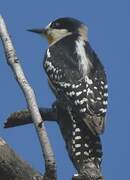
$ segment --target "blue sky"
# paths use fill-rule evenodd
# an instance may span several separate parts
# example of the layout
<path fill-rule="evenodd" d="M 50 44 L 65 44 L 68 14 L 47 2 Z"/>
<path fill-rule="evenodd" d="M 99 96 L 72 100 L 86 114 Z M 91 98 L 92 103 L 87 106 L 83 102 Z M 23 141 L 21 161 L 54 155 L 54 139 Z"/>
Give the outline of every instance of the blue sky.
<path fill-rule="evenodd" d="M 129 116 L 130 108 L 130 40 L 129 32 L 130 34 L 130 10 L 129 12 L 130 2 L 127 0 L 97 0 L 84 0 L 80 1 L 70 0 L 63 1 L 59 0 L 51 1 L 52 0 L 38 1 L 25 0 L 17 1 L 0 0 L 0 13 L 5 19 L 10 32 L 19 57 L 27 77 L 32 86 L 35 90 L 39 106 L 50 106 L 54 100 L 54 97 L 48 87 L 47 79 L 42 67 L 43 55 L 47 46 L 47 41 L 26 31 L 26 29 L 46 26 L 49 22 L 58 17 L 70 16 L 81 20 L 86 23 L 89 29 L 89 41 L 97 53 L 105 67 L 108 76 L 109 88 L 109 106 L 107 116 L 106 129 L 104 134 L 102 137 L 104 156 L 102 167 L 103 174 L 107 180 L 111 180 L 116 179 L 120 180 L 125 179 L 130 179 L 129 169 L 130 155 L 130 143 L 129 139 L 130 135 L 130 120 Z M 7 130 L 3 129 L 3 124 L 7 117 L 10 113 L 26 107 L 25 99 L 21 91 L 13 77 L 11 71 L 7 65 L 5 59 L 2 46 L 0 46 L 0 85 L 0 135 L 7 140 L 7 141 L 17 153 L 31 164 L 35 168 L 42 172 L 44 164 L 43 163 L 41 151 L 35 131 L 32 125 Z M 46 125 L 53 148 L 56 156 L 58 169 L 58 180 L 70 180 L 72 175 L 75 171 L 67 156 L 62 138 L 59 131 L 58 126 L 54 123 L 46 123 Z"/>

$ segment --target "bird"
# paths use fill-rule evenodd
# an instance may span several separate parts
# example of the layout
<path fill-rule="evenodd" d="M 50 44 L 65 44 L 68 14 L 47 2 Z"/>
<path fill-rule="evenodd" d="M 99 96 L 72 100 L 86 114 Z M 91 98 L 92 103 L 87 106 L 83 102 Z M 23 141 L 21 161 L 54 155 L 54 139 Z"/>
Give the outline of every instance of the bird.
<path fill-rule="evenodd" d="M 62 130 L 67 123 L 67 128 L 64 134 L 67 148 L 69 155 L 77 170 L 79 174 L 74 177 L 80 180 L 80 175 L 86 179 L 87 175 L 91 180 L 102 179 L 100 175 L 100 165 L 102 157 L 102 148 L 100 138 L 100 136 L 104 131 L 108 99 L 108 89 L 106 73 L 104 67 L 99 58 L 95 52 L 90 45 L 88 38 L 88 29 L 86 25 L 82 22 L 74 18 L 68 17 L 63 17 L 54 20 L 48 24 L 45 28 L 37 29 L 30 29 L 31 32 L 37 33 L 43 37 L 47 38 L 49 46 L 46 51 L 44 57 L 43 66 L 47 75 L 50 88 L 51 88 L 56 98 L 56 103 L 62 107 L 62 111 L 64 111 L 67 117 L 68 121 L 65 120 L 61 122 Z"/>

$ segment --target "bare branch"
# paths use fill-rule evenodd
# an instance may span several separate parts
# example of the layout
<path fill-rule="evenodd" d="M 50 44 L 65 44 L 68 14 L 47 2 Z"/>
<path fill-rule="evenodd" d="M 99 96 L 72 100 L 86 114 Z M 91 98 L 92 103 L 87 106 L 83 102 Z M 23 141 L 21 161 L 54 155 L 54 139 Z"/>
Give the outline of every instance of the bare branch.
<path fill-rule="evenodd" d="M 33 123 L 31 115 L 29 110 L 27 109 L 23 109 L 23 110 L 12 113 L 7 119 L 4 125 L 4 128 L 7 128 L 19 126 L 28 124 Z M 56 109 L 50 108 L 39 108 L 40 113 L 42 118 L 44 118 L 44 121 L 57 121 L 57 114 Z"/>
<path fill-rule="evenodd" d="M 39 110 L 37 106 L 35 95 L 33 90 L 27 80 L 20 65 L 18 57 L 17 58 L 16 53 L 8 33 L 7 30 L 6 26 L 2 17 L 0 15 L 0 36 L 2 40 L 5 51 L 7 62 L 10 66 L 13 72 L 15 77 L 21 88 L 25 96 L 29 109 L 31 113 L 32 119 L 33 121 L 38 135 L 42 150 L 45 161 L 45 166 L 46 170 L 45 174 L 44 179 L 48 179 L 47 178 L 51 180 L 56 179 L 56 172 L 55 174 L 56 169 L 54 155 L 45 129 L 44 124 L 42 126 L 38 126 L 42 123 L 42 119 Z"/>
<path fill-rule="evenodd" d="M 43 178 L 41 174 L 40 173 L 36 171 L 31 167 L 24 161 L 20 158 L 16 154 L 2 138 L 0 138 L 0 179 L 4 180 L 5 179 L 12 180 L 16 179 L 29 180 L 42 180 Z"/>

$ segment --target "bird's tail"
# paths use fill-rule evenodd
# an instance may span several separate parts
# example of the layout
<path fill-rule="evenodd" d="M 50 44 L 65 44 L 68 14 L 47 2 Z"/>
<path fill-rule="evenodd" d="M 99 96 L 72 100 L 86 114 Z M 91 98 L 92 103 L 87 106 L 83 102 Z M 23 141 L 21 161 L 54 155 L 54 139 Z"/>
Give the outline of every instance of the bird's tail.
<path fill-rule="evenodd" d="M 58 109 L 59 111 L 58 116 L 58 120 L 61 131 L 66 143 L 66 147 L 70 158 L 72 161 L 78 172 L 78 175 L 75 176 L 74 179 L 85 179 L 90 180 L 102 179 L 100 165 L 101 165 L 102 155 L 102 147 L 100 137 L 97 135 L 93 135 L 93 133 L 87 127 L 83 121 L 76 121 L 76 117 L 74 117 L 74 112 L 73 115 L 69 111 L 69 114 L 67 110 L 61 108 L 61 105 Z"/>

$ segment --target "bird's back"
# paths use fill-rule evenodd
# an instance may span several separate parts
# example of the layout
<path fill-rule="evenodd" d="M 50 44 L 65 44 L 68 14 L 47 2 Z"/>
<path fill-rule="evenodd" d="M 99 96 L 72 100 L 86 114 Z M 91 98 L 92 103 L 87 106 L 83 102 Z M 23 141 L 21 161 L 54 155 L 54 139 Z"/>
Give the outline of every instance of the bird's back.
<path fill-rule="evenodd" d="M 56 94 L 59 99 L 69 105 L 78 116 L 80 120 L 82 118 L 87 125 L 92 131 L 97 133 L 101 133 L 104 127 L 104 121 L 106 112 L 107 104 L 107 87 L 106 76 L 102 65 L 97 56 L 90 46 L 88 42 L 78 39 L 78 34 L 74 34 L 64 38 L 57 42 L 53 45 L 49 47 L 45 56 L 44 67 L 47 73 L 50 83 Z"/>

